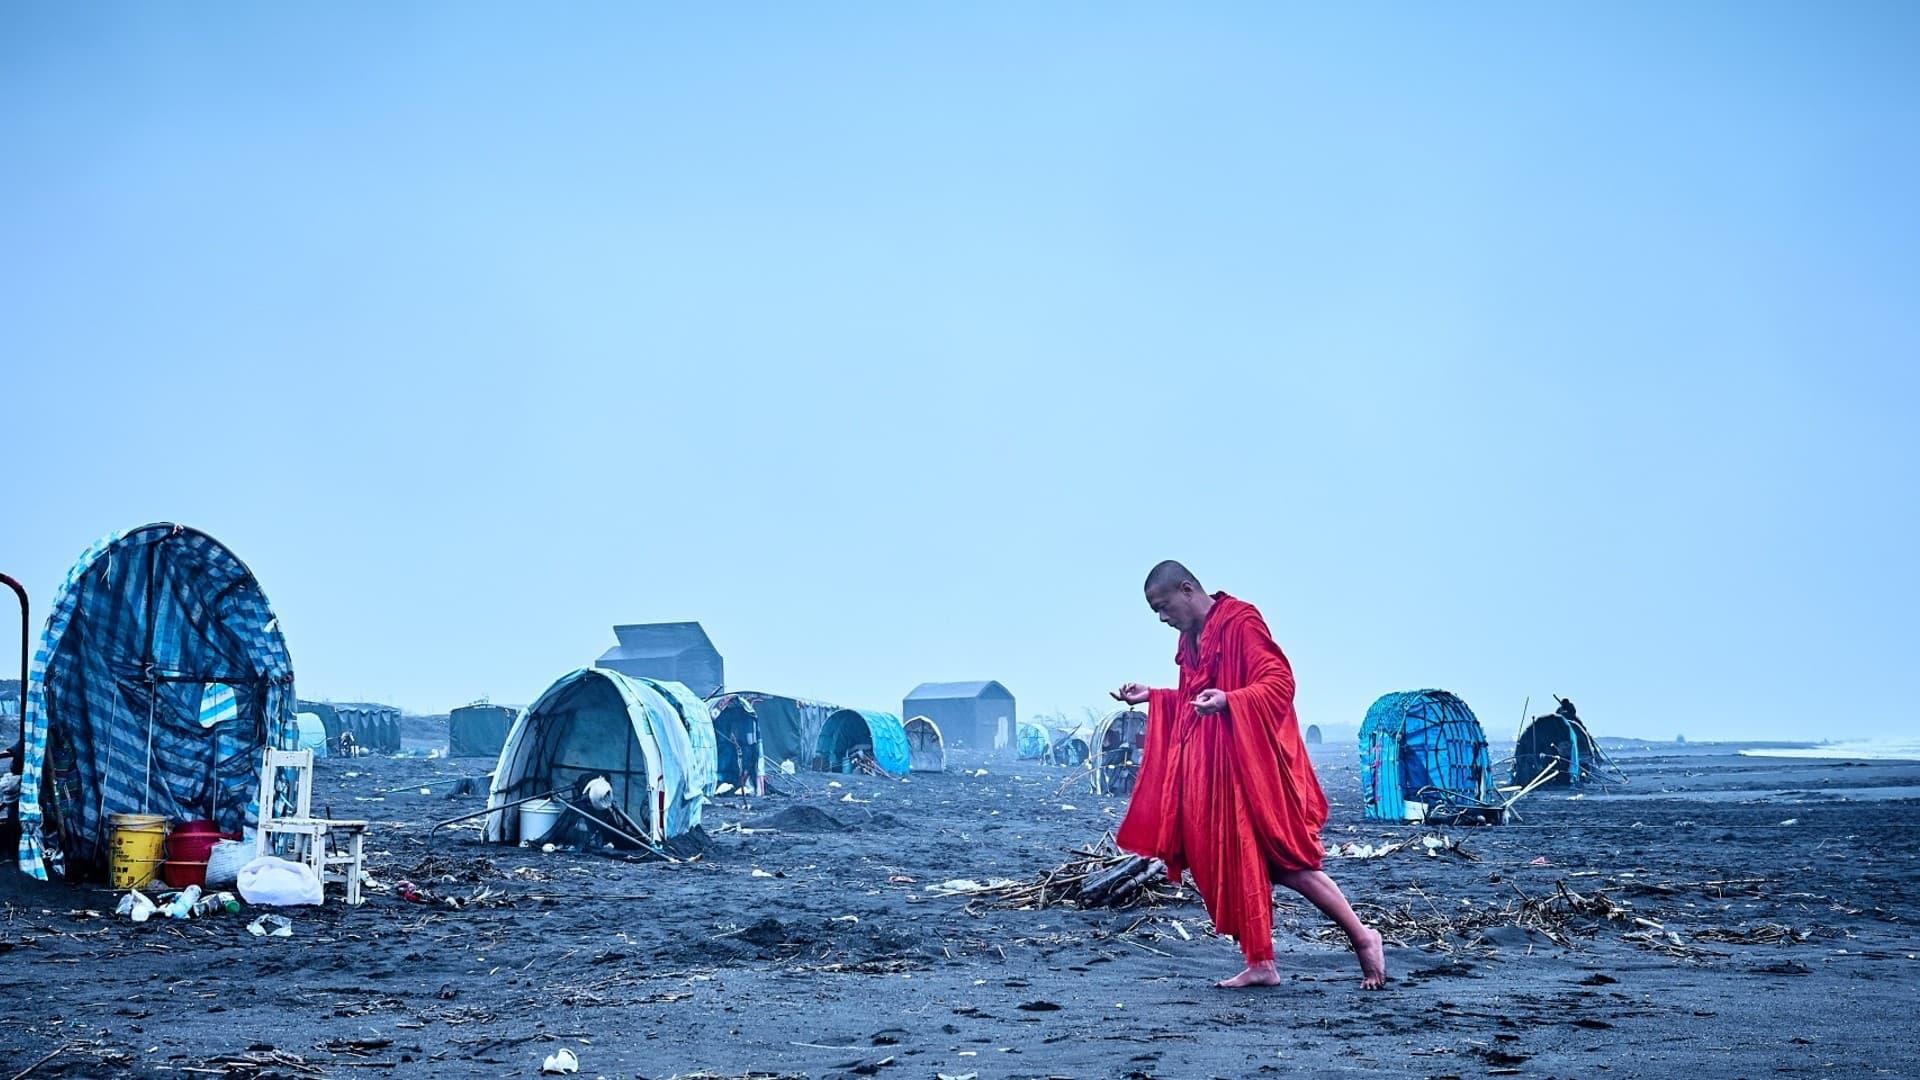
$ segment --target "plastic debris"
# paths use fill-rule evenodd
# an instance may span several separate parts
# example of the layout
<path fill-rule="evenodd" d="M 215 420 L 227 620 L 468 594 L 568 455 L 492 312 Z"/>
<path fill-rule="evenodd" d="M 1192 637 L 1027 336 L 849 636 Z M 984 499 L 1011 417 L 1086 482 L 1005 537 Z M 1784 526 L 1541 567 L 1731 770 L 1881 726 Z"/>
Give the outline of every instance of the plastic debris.
<path fill-rule="evenodd" d="M 134 923 L 142 923 L 148 920 L 157 909 L 155 903 L 137 889 L 133 889 L 123 898 L 115 910 L 117 915 L 130 917 Z"/>
<path fill-rule="evenodd" d="M 266 914 L 258 917 L 248 925 L 247 931 L 255 937 L 293 937 L 292 921 L 288 917 L 274 914 Z"/>
<path fill-rule="evenodd" d="M 541 1072 L 547 1074 L 570 1074 L 579 1072 L 578 1058 L 572 1050 L 567 1048 L 562 1048 L 554 1054 L 547 1056 L 542 1065 Z"/>
<path fill-rule="evenodd" d="M 1798 818 L 1791 818 L 1783 821 L 1779 822 L 1779 826 L 1792 826 L 1798 824 Z"/>

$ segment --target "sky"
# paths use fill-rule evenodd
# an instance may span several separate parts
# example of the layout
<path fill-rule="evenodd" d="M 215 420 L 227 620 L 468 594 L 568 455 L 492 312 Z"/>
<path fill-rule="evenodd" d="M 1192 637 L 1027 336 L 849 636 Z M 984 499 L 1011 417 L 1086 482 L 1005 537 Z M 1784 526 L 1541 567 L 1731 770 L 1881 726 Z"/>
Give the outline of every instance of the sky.
<path fill-rule="evenodd" d="M 3 5 L 0 34 L 0 433 L 7 446 L 0 560 L 44 609 L 73 558 L 107 531 L 170 519 L 212 532 L 252 567 L 283 622 L 302 696 L 381 700 L 432 713 L 481 697 L 520 704 L 613 644 L 612 623 L 700 619 L 725 655 L 729 684 L 886 709 L 922 680 L 1000 679 L 1026 714 L 1094 708 L 1123 680 L 1172 684 L 1174 640 L 1141 599 L 1145 571 L 1165 557 L 1260 607 L 1296 669 L 1303 722 L 1351 727 L 1380 693 L 1432 685 L 1460 693 L 1498 738 L 1564 693 L 1602 736 L 1777 739 L 1903 736 L 1916 633 L 1920 354 L 1920 7 L 1846 4 L 964 5 Z"/>

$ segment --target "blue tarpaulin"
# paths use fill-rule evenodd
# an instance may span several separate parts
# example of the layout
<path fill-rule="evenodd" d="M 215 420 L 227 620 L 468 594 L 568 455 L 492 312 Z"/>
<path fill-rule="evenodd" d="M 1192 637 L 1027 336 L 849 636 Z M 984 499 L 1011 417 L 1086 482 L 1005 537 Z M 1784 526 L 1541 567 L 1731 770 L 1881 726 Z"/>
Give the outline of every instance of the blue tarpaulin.
<path fill-rule="evenodd" d="M 1408 821 L 1407 801 L 1429 804 L 1446 801 L 1486 804 L 1494 795 L 1490 761 L 1484 731 L 1469 707 L 1458 697 L 1446 691 L 1432 689 L 1385 694 L 1370 706 L 1360 731 L 1359 750 L 1366 819 Z"/>
<path fill-rule="evenodd" d="M 72 566 L 53 603 L 32 664 L 25 717 L 19 861 L 23 871 L 42 880 L 54 872 L 75 879 L 98 877 L 107 862 L 108 818 L 117 813 L 158 814 L 172 821 L 211 819 L 222 831 L 237 832 L 256 823 L 261 750 L 268 744 L 289 750 L 298 744 L 292 665 L 276 619 L 253 574 L 230 551 L 205 533 L 170 523 L 156 523 L 101 539 Z"/>

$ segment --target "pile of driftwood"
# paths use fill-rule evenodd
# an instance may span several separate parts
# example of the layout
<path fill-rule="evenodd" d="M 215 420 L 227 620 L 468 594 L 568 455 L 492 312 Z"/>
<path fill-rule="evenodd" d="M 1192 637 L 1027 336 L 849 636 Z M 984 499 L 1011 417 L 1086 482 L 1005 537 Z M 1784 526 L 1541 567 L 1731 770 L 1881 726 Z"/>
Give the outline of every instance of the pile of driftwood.
<path fill-rule="evenodd" d="M 1488 931 L 1505 927 L 1516 927 L 1564 948 L 1610 927 L 1619 929 L 1621 940 L 1680 959 L 1720 955 L 1700 943 L 1793 945 L 1812 939 L 1814 932 L 1768 923 L 1739 928 L 1708 926 L 1687 929 L 1686 935 L 1600 890 L 1583 893 L 1572 889 L 1563 879 L 1551 894 L 1533 897 L 1518 893 L 1503 903 L 1472 903 L 1432 897 L 1416 887 L 1413 901 L 1392 905 L 1361 902 L 1353 905 L 1365 923 L 1380 931 L 1387 942 L 1404 947 L 1421 947 L 1446 952 L 1485 944 Z M 1344 945 L 1344 933 L 1334 926 L 1316 926 L 1305 933 L 1308 938 Z M 1635 891 L 1667 893 L 1670 889 L 1643 887 Z"/>
<path fill-rule="evenodd" d="M 1122 909 L 1185 900 L 1189 894 L 1168 882 L 1165 863 L 1117 851 L 1109 843 L 1075 852 L 1073 859 L 1026 881 L 996 880 L 985 882 L 951 881 L 928 891 L 938 895 L 967 896 L 970 907 L 1039 911 L 1052 907 Z"/>

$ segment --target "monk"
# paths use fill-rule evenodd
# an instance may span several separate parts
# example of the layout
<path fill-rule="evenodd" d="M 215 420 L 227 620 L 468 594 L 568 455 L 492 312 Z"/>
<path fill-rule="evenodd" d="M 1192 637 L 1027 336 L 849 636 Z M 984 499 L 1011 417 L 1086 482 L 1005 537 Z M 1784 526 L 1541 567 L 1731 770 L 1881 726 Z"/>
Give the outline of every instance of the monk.
<path fill-rule="evenodd" d="M 1379 989 L 1387 979 L 1381 936 L 1362 924 L 1335 882 L 1323 872 L 1320 833 L 1329 809 L 1305 749 L 1293 703 L 1295 686 L 1291 668 L 1255 607 L 1224 593 L 1208 594 L 1187 568 L 1169 560 L 1154 567 L 1145 584 L 1146 599 L 1160 620 L 1180 632 L 1178 689 L 1154 689 L 1130 682 L 1112 694 L 1124 703 L 1149 705 L 1143 762 L 1117 841 L 1128 852 L 1165 861 L 1171 881 L 1189 872 L 1218 933 L 1234 937 L 1244 953 L 1245 970 L 1216 984 L 1227 989 L 1279 984 L 1272 943 L 1272 884 L 1278 883 L 1304 896 L 1344 930 L 1361 963 L 1363 988 Z"/>

